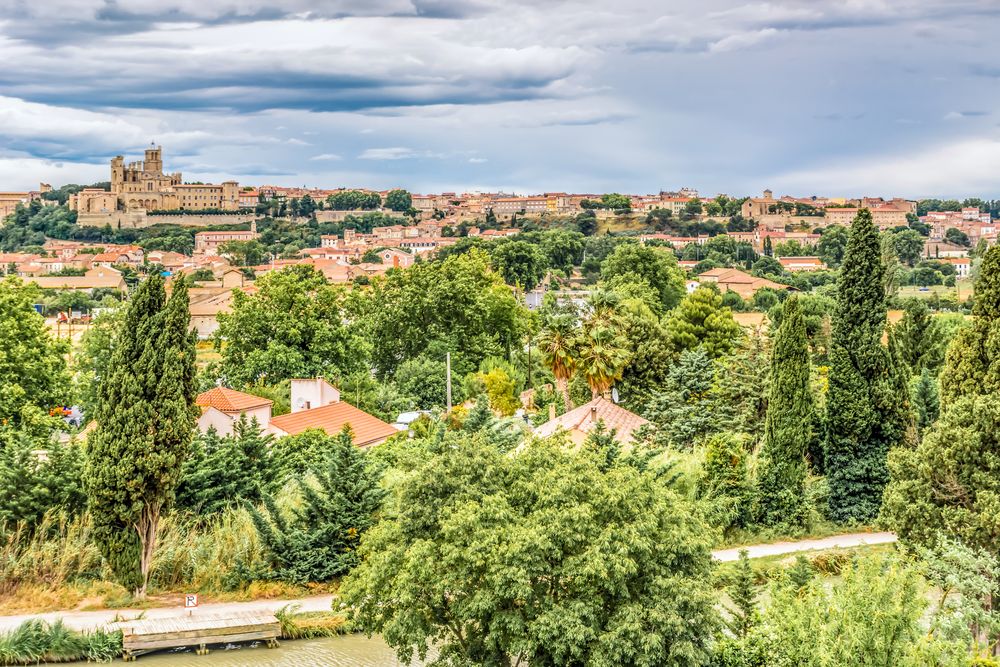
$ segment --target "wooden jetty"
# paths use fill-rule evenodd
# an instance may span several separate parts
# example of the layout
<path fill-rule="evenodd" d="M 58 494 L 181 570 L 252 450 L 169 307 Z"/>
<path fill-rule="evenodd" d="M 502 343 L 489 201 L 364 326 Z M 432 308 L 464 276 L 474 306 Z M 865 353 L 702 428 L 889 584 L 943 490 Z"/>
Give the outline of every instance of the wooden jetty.
<path fill-rule="evenodd" d="M 277 646 L 280 635 L 280 624 L 273 613 L 232 613 L 228 614 L 179 616 L 165 619 L 141 619 L 116 623 L 113 627 L 123 632 L 123 661 L 134 661 L 138 656 L 157 650 L 186 647 L 195 647 L 198 655 L 208 654 L 207 645 L 264 641 L 269 648 Z"/>

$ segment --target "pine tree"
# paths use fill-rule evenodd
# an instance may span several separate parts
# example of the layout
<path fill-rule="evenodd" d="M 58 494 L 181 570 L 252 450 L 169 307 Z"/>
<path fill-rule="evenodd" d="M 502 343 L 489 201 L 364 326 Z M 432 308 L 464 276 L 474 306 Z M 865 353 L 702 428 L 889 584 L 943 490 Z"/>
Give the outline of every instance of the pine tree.
<path fill-rule="evenodd" d="M 756 623 L 757 617 L 755 582 L 755 576 L 746 549 L 742 549 L 739 553 L 738 567 L 734 579 L 727 592 L 735 607 L 729 610 L 731 615 L 729 626 L 731 631 L 738 637 L 745 637 Z"/>
<path fill-rule="evenodd" d="M 374 522 L 384 494 L 379 485 L 379 475 L 365 460 L 363 452 L 353 444 L 350 430 L 345 425 L 345 430 L 331 440 L 332 446 L 323 462 L 311 472 L 316 481 L 298 481 L 303 498 L 302 505 L 291 511 L 291 516 L 284 515 L 269 496 L 264 497 L 265 512 L 250 506 L 251 517 L 269 556 L 270 573 L 275 579 L 298 584 L 327 581 L 345 574 L 358 563 L 357 549 L 362 535 Z"/>
<path fill-rule="evenodd" d="M 789 584 L 797 591 L 802 591 L 811 582 L 815 575 L 812 565 L 808 559 L 803 554 L 798 554 L 793 565 L 787 570 Z"/>
<path fill-rule="evenodd" d="M 118 581 L 141 599 L 145 595 L 160 516 L 172 501 L 192 436 L 195 420 L 195 336 L 189 330 L 188 289 L 183 279 L 175 282 L 172 297 L 167 301 L 162 278 L 154 274 L 140 285 L 128 305 L 109 375 L 101 387 L 97 415 L 98 427 L 89 442 L 86 481 L 96 540 Z"/>
<path fill-rule="evenodd" d="M 972 314 L 974 318 L 971 324 L 960 329 L 948 349 L 944 368 L 941 373 L 941 406 L 946 407 L 964 396 L 993 394 L 1000 391 L 1000 352 L 1000 247 L 995 246 L 986 251 L 975 286 L 975 296 Z"/>
<path fill-rule="evenodd" d="M 869 210 L 863 208 L 854 219 L 838 283 L 838 299 L 831 342 L 825 462 L 830 489 L 829 500 L 831 518 L 843 522 L 871 521 L 879 512 L 883 490 L 888 480 L 886 457 L 889 449 L 904 440 L 909 421 L 909 403 L 904 374 L 900 372 L 893 357 L 881 341 L 886 325 L 886 299 L 880 241 Z"/>
<path fill-rule="evenodd" d="M 942 333 L 938 324 L 933 318 L 925 300 L 913 298 L 905 302 L 903 319 L 891 329 L 890 334 L 898 346 L 902 360 L 908 368 L 911 374 L 918 375 L 925 368 L 936 374 L 943 360 Z"/>
<path fill-rule="evenodd" d="M 929 370 L 925 368 L 920 375 L 914 378 L 910 383 L 911 399 L 913 404 L 918 432 L 921 433 L 937 420 L 940 410 L 940 404 L 939 393 L 936 380 L 931 374 Z"/>
<path fill-rule="evenodd" d="M 814 411 L 810 386 L 810 364 L 805 325 L 798 299 L 794 295 L 786 299 L 783 307 L 782 322 L 777 331 L 771 365 L 771 387 L 765 422 L 765 432 L 758 464 L 758 497 L 757 520 L 767 525 L 800 524 L 806 520 L 804 483 L 807 471 L 805 457 L 812 435 Z"/>

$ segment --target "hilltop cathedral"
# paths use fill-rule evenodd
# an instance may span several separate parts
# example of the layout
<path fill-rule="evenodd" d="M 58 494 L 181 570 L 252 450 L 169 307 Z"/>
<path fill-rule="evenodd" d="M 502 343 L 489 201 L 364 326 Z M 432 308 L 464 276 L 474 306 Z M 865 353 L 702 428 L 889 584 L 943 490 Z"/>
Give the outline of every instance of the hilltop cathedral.
<path fill-rule="evenodd" d="M 235 181 L 226 181 L 219 185 L 196 183 L 183 183 L 181 173 L 165 174 L 163 170 L 162 149 L 159 145 L 145 150 L 145 160 L 125 164 L 123 156 L 116 156 L 111 161 L 111 191 L 88 188 L 71 197 L 69 204 L 71 209 L 81 213 L 97 213 L 180 210 L 191 211 L 217 210 L 230 211 L 239 210 L 239 184 Z"/>

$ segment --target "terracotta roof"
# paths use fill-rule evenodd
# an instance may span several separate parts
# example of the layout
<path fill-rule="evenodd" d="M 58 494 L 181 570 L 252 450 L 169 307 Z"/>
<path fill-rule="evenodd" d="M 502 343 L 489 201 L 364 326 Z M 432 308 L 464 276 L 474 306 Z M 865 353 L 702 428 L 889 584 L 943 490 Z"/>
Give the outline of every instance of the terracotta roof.
<path fill-rule="evenodd" d="M 605 428 L 616 430 L 616 439 L 626 443 L 631 440 L 633 432 L 648 421 L 640 416 L 627 410 L 604 398 L 598 397 L 590 402 L 578 407 L 539 426 L 535 430 L 536 434 L 542 437 L 551 436 L 561 428 L 568 431 L 579 431 L 587 434 L 599 421 L 603 421 Z"/>
<path fill-rule="evenodd" d="M 339 401 L 320 407 L 287 414 L 272 418 L 270 425 L 290 435 L 295 435 L 309 429 L 320 429 L 332 436 L 338 435 L 345 424 L 349 424 L 354 435 L 354 444 L 361 447 L 377 443 L 399 432 L 391 425 L 343 401 Z"/>
<path fill-rule="evenodd" d="M 213 407 L 223 412 L 240 412 L 250 409 L 272 405 L 273 401 L 253 395 L 223 387 L 216 387 L 199 395 L 196 399 L 196 405 L 206 407 Z"/>

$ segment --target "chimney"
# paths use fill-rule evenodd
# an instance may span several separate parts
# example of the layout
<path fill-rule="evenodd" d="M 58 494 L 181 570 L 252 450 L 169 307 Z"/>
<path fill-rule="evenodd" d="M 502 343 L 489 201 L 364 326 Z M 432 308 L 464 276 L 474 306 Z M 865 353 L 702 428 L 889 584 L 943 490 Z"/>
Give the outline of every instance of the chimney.
<path fill-rule="evenodd" d="M 591 422 L 596 423 L 598 418 L 597 415 L 597 409 L 596 405 L 592 405 L 590 411 Z"/>

